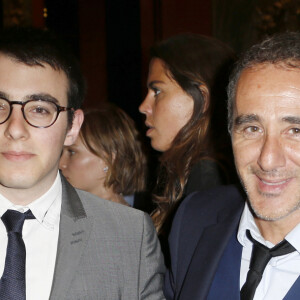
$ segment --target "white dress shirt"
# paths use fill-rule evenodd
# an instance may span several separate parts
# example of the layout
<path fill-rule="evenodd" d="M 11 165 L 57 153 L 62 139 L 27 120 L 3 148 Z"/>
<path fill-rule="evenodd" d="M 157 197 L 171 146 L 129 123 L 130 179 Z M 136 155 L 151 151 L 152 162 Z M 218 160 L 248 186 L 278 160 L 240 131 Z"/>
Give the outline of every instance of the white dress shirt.
<path fill-rule="evenodd" d="M 14 205 L 0 194 L 0 217 L 9 209 L 17 210 L 21 212 L 26 212 L 29 208 L 37 219 L 26 219 L 24 223 L 22 234 L 26 249 L 26 300 L 44 300 L 49 299 L 53 278 L 57 250 L 62 194 L 62 186 L 59 172 L 55 181 L 51 188 L 41 197 L 25 207 Z M 7 235 L 6 228 L 0 219 L 0 274 L 2 275 L 4 269 L 7 244 Z"/>
<path fill-rule="evenodd" d="M 289 254 L 277 257 L 271 258 L 264 271 L 262 279 L 257 288 L 254 296 L 254 300 L 270 300 L 283 299 L 300 274 L 300 223 L 284 238 L 298 251 Z M 276 246 L 269 241 L 265 241 L 255 223 L 254 218 L 247 204 L 246 204 L 240 221 L 238 233 L 238 240 L 243 247 L 240 275 L 240 290 L 245 283 L 250 261 L 252 249 L 252 242 L 246 237 L 246 230 L 249 229 L 253 238 L 269 248 Z"/>

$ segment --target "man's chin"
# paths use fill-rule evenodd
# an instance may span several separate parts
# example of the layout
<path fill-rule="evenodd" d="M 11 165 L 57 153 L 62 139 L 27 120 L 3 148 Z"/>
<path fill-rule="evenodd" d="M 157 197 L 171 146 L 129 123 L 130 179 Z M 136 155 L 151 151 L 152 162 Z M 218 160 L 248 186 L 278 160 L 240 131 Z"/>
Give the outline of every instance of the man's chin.
<path fill-rule="evenodd" d="M 0 188 L 3 187 L 3 188 L 14 189 L 18 190 L 27 189 L 33 186 L 34 185 L 34 181 L 33 178 L 28 175 L 26 176 L 19 176 L 21 175 L 7 178 L 0 178 Z"/>
<path fill-rule="evenodd" d="M 251 201 L 248 201 L 251 210 L 254 216 L 258 218 L 259 219 L 267 221 L 278 221 L 287 217 L 294 212 L 299 209 L 300 204 L 299 202 L 292 206 L 288 207 L 284 207 L 282 200 L 279 200 L 281 201 L 276 203 L 275 197 L 276 198 L 278 198 L 278 196 L 270 195 L 269 194 L 264 196 L 264 198 L 273 199 L 273 203 L 272 204 L 268 203 L 264 203 L 263 205 L 259 205 L 259 206 L 254 203 L 251 203 Z"/>

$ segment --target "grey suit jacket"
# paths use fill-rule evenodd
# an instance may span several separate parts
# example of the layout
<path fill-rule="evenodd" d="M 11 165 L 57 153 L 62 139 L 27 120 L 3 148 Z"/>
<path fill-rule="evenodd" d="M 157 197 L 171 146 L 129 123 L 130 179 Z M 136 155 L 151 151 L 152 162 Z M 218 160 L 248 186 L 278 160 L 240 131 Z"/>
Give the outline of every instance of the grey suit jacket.
<path fill-rule="evenodd" d="M 63 193 L 57 256 L 50 300 L 93 300 L 102 299 L 106 300 L 163 299 L 162 284 L 165 270 L 159 243 L 150 217 L 143 212 L 109 201 L 101 199 L 83 191 L 76 190 L 62 177 Z"/>

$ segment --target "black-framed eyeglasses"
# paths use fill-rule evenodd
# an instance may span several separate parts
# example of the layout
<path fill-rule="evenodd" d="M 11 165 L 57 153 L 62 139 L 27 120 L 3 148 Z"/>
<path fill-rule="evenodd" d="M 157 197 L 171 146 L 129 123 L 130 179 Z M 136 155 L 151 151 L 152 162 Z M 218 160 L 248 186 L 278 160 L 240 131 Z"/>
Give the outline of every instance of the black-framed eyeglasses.
<path fill-rule="evenodd" d="M 70 111 L 74 110 L 73 108 L 65 107 L 60 106 L 55 103 L 51 101 L 45 100 L 29 100 L 24 102 L 20 101 L 10 101 L 6 99 L 0 98 L 0 124 L 4 123 L 8 120 L 11 115 L 13 108 L 13 104 L 21 105 L 22 114 L 27 123 L 32 126 L 38 128 L 46 128 L 52 126 L 56 121 L 58 117 L 60 112 L 66 111 Z"/>

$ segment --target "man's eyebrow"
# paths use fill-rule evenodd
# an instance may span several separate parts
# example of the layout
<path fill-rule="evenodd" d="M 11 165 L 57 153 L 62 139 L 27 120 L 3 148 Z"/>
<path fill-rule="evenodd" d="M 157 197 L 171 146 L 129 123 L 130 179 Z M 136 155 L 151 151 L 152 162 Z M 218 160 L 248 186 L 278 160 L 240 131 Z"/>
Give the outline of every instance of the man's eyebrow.
<path fill-rule="evenodd" d="M 9 100 L 9 95 L 6 93 L 2 91 L 0 91 L 0 98 L 7 100 Z"/>
<path fill-rule="evenodd" d="M 35 94 L 29 95 L 25 97 L 25 101 L 28 100 L 38 100 L 49 101 L 53 102 L 57 104 L 59 104 L 59 101 L 54 97 L 49 94 L 45 93 L 37 93 L 39 94 Z"/>
<path fill-rule="evenodd" d="M 260 118 L 255 114 L 250 114 L 248 115 L 241 115 L 235 118 L 234 123 L 235 126 L 238 126 L 246 123 L 259 122 L 260 120 Z"/>
<path fill-rule="evenodd" d="M 294 116 L 287 116 L 283 118 L 282 117 L 282 121 L 292 124 L 300 124 L 300 117 Z"/>
<path fill-rule="evenodd" d="M 0 98 L 10 101 L 21 101 L 34 100 L 38 100 L 49 101 L 53 102 L 57 104 L 59 104 L 59 101 L 54 97 L 49 94 L 45 93 L 41 93 L 28 95 L 24 97 L 22 98 L 24 99 L 13 99 L 6 93 L 2 91 L 0 91 Z"/>

